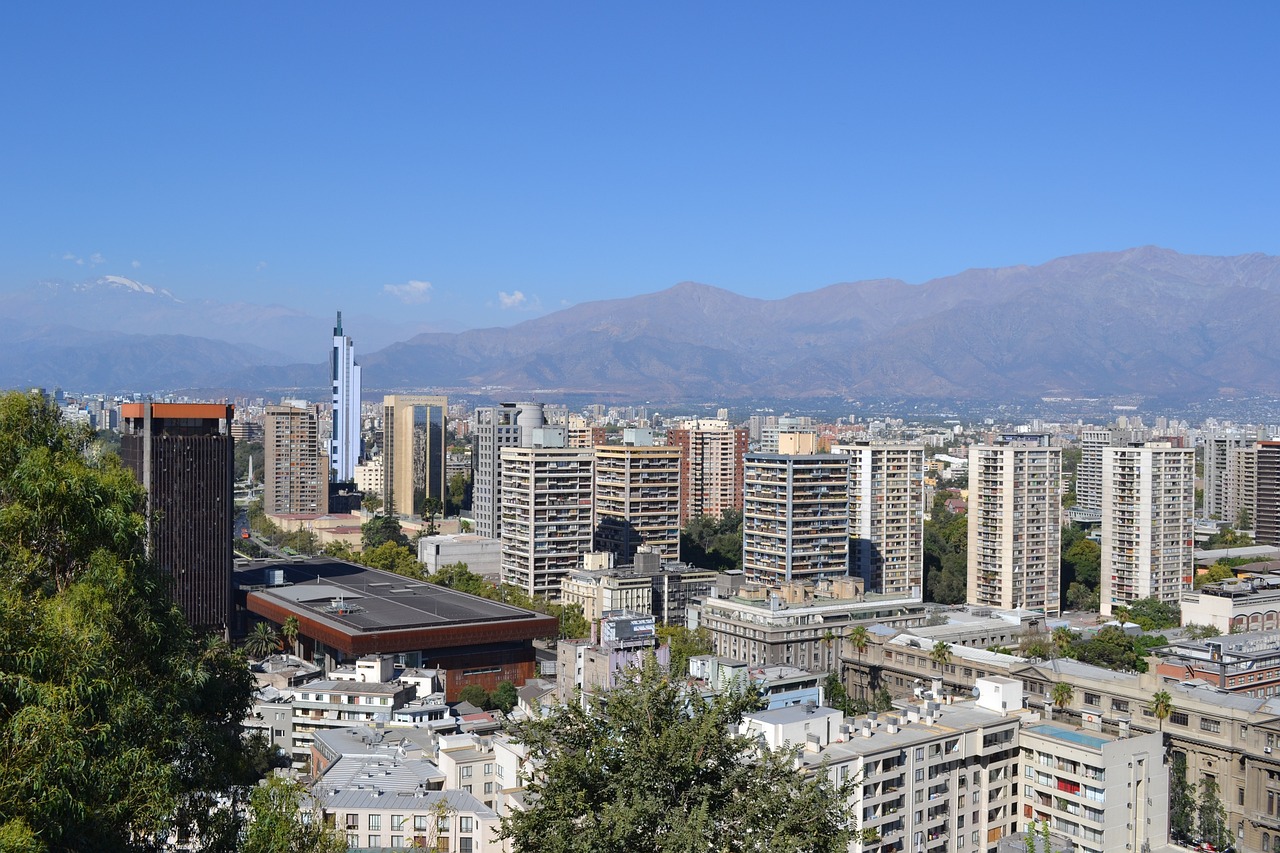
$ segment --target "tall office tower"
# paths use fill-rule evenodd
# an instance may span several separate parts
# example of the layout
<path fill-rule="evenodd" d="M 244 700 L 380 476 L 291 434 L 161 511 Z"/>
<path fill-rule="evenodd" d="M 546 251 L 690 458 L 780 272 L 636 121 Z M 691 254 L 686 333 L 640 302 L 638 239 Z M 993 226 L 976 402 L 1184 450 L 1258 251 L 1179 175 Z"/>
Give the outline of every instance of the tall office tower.
<path fill-rule="evenodd" d="M 1205 517 L 1223 520 L 1229 523 L 1234 523 L 1233 513 L 1227 508 L 1227 482 L 1230 454 L 1230 450 L 1251 446 L 1254 440 L 1239 433 L 1213 433 L 1206 437 L 1204 447 L 1203 484 L 1203 509 Z"/>
<path fill-rule="evenodd" d="M 673 446 L 654 446 L 652 431 L 647 429 L 626 429 L 622 445 L 603 445 L 595 448 L 594 499 L 596 518 L 595 550 L 616 554 L 618 564 L 632 562 L 638 546 L 647 544 L 666 562 L 678 562 L 680 558 L 680 528 L 681 449 Z"/>
<path fill-rule="evenodd" d="M 968 604 L 979 606 L 1030 609 L 1055 617 L 1060 614 L 1060 569 L 1061 529 L 1060 525 L 1061 449 L 1047 446 L 1030 437 L 1028 442 L 999 445 L 975 445 L 970 448 L 969 465 L 970 496 L 967 509 L 968 557 Z"/>
<path fill-rule="evenodd" d="M 271 515 L 325 515 L 328 511 L 329 456 L 324 450 L 319 431 L 319 414 L 315 408 L 298 401 L 287 402 L 283 405 L 266 407 L 265 416 L 264 469 L 264 510 Z"/>
<path fill-rule="evenodd" d="M 355 360 L 355 350 L 353 340 L 343 333 L 341 312 L 338 312 L 334 330 L 331 361 L 332 398 L 329 463 L 334 473 L 335 482 L 347 482 L 352 480 L 361 455 L 361 369 Z"/>
<path fill-rule="evenodd" d="M 682 526 L 694 518 L 704 515 L 718 517 L 727 509 L 741 510 L 743 494 L 743 462 L 748 446 L 748 430 L 731 428 L 725 420 L 690 420 L 667 432 L 667 443 L 681 450 L 681 497 L 680 522 Z"/>
<path fill-rule="evenodd" d="M 445 396 L 389 395 L 383 398 L 383 413 L 384 511 L 393 515 L 422 515 L 426 499 L 436 498 L 443 507 L 447 493 L 447 446 L 446 425 L 448 402 Z"/>
<path fill-rule="evenodd" d="M 923 532 L 925 501 L 923 478 L 924 448 L 918 445 L 861 443 L 832 447 L 833 453 L 849 457 L 849 476 L 850 574 L 863 578 L 867 592 L 884 594 L 896 598 L 922 600 L 923 583 Z"/>
<path fill-rule="evenodd" d="M 538 403 L 504 403 L 498 406 L 480 407 L 475 410 L 473 466 L 472 510 L 476 534 L 495 540 L 501 536 L 501 452 L 504 447 L 531 447 L 533 431 L 545 425 L 543 405 Z"/>
<path fill-rule="evenodd" d="M 1114 608 L 1148 596 L 1177 604 L 1182 591 L 1190 586 L 1194 570 L 1194 553 L 1195 461 L 1193 448 L 1174 448 L 1168 443 L 1150 442 L 1142 446 L 1105 448 L 1103 466 L 1103 512 L 1101 534 L 1101 614 L 1112 615 Z"/>
<path fill-rule="evenodd" d="M 1252 530 L 1257 517 L 1257 477 L 1258 451 L 1256 446 L 1251 442 L 1248 446 L 1229 449 L 1224 491 L 1224 520 L 1237 528 Z"/>
<path fill-rule="evenodd" d="M 1071 520 L 1079 523 L 1096 524 L 1101 521 L 1102 493 L 1102 458 L 1104 448 L 1129 443 L 1131 433 L 1127 430 L 1109 429 L 1088 429 L 1083 431 L 1081 443 L 1081 457 L 1077 467 L 1075 490 L 1077 504 L 1068 511 Z"/>
<path fill-rule="evenodd" d="M 794 455 L 747 453 L 744 459 L 743 566 L 747 580 L 765 583 L 847 575 L 849 566 L 849 528 L 848 457 L 834 454 Z"/>
<path fill-rule="evenodd" d="M 232 562 L 234 441 L 229 432 L 234 407 L 220 404 L 169 404 L 145 402 L 124 404 L 121 408 L 122 422 L 121 457 L 147 491 L 146 514 L 148 525 L 148 553 L 157 566 L 172 578 L 172 596 L 192 626 L 201 631 L 226 631 L 232 611 Z"/>
<path fill-rule="evenodd" d="M 1254 519 L 1255 541 L 1261 545 L 1280 546 L 1280 441 L 1261 441 L 1257 443 L 1256 464 L 1256 514 Z"/>
<path fill-rule="evenodd" d="M 543 595 L 554 600 L 559 598 L 561 580 L 581 564 L 581 555 L 591 551 L 594 531 L 592 492 L 593 451 L 584 449 L 564 447 L 563 428 L 535 428 L 531 447 L 502 448 L 501 551 L 500 579 L 531 595 Z"/>

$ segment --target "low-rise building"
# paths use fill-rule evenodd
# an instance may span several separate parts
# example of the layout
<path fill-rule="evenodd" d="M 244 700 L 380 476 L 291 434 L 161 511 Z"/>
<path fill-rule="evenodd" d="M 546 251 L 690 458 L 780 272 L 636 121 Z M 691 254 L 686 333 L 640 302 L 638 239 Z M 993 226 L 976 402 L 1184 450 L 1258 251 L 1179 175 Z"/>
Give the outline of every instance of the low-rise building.
<path fill-rule="evenodd" d="M 1207 625 L 1218 629 L 1220 633 L 1227 634 L 1233 631 L 1274 631 L 1280 628 L 1280 574 L 1247 574 L 1235 580 L 1207 584 L 1197 590 L 1187 590 L 1182 593 L 1180 602 L 1183 624 Z"/>
<path fill-rule="evenodd" d="M 474 574 L 495 579 L 499 576 L 501 564 L 501 541 L 474 534 L 458 534 L 426 536 L 418 540 L 418 559 L 423 565 L 424 574 L 435 574 L 442 566 L 463 563 Z"/>
<path fill-rule="evenodd" d="M 1280 634 L 1272 631 L 1219 636 L 1203 640 L 1181 640 L 1154 651 L 1159 660 L 1157 670 L 1161 676 L 1180 681 L 1201 679 L 1220 690 L 1266 699 L 1280 692 Z"/>
<path fill-rule="evenodd" d="M 715 584 L 716 572 L 697 568 L 684 563 L 663 561 L 660 553 L 641 545 L 632 564 L 613 567 L 610 554 L 584 554 L 584 567 L 570 573 L 561 584 L 562 603 L 581 605 L 586 620 L 595 621 L 608 611 L 624 610 L 653 615 L 662 624 L 685 625 L 689 603 L 708 596 Z"/>

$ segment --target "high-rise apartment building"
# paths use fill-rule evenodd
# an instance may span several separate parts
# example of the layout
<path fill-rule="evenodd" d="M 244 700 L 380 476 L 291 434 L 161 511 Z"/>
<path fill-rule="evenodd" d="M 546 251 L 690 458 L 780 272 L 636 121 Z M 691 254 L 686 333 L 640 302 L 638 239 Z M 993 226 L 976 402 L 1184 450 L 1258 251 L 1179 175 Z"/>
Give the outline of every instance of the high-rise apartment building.
<path fill-rule="evenodd" d="M 168 404 L 144 402 L 124 404 L 121 408 L 122 422 L 121 457 L 145 489 L 149 556 L 172 581 L 172 596 L 192 626 L 203 631 L 226 631 L 232 608 L 232 562 L 234 442 L 229 432 L 234 407 L 220 404 Z"/>
<path fill-rule="evenodd" d="M 862 443 L 853 445 L 839 445 L 832 448 L 833 453 L 848 456 L 849 486 L 850 574 L 863 578 L 866 591 L 906 599 L 921 600 L 923 585 L 923 530 L 925 503 L 923 482 L 924 447 L 917 445 Z"/>
<path fill-rule="evenodd" d="M 743 495 L 743 462 L 748 446 L 748 430 L 731 428 L 724 420 L 691 420 L 667 432 L 667 443 L 681 451 L 681 497 L 680 522 L 682 526 L 701 515 L 718 517 L 727 509 L 741 510 Z"/>
<path fill-rule="evenodd" d="M 395 515 L 421 515 L 424 507 L 423 501 L 434 498 L 443 506 L 447 492 L 447 446 L 446 425 L 448 402 L 445 396 L 389 395 L 383 398 L 383 416 L 384 512 Z"/>
<path fill-rule="evenodd" d="M 1224 491 L 1224 515 L 1223 520 L 1238 528 L 1249 530 L 1253 530 L 1257 514 L 1257 480 L 1258 448 L 1251 441 L 1248 446 L 1229 449 Z"/>
<path fill-rule="evenodd" d="M 325 515 L 328 510 L 329 457 L 325 450 L 320 435 L 319 414 L 314 407 L 296 401 L 265 408 L 264 479 L 263 507 L 266 513 L 273 515 Z"/>
<path fill-rule="evenodd" d="M 813 418 L 805 416 L 801 417 L 784 416 L 775 418 L 768 418 L 762 426 L 760 436 L 760 453 L 780 453 L 779 440 L 780 435 L 785 433 L 808 434 L 816 436 L 817 432 L 813 425 Z"/>
<path fill-rule="evenodd" d="M 582 554 L 591 551 L 594 533 L 593 492 L 593 453 L 590 449 L 565 448 L 563 428 L 535 428 L 531 447 L 509 447 L 501 450 L 502 480 L 501 517 L 501 581 L 519 588 L 527 594 L 559 599 L 561 579 L 580 564 Z"/>
<path fill-rule="evenodd" d="M 1101 536 L 1101 614 L 1111 615 L 1115 607 L 1150 597 L 1177 604 L 1184 589 L 1189 588 L 1194 570 L 1194 544 L 1193 540 L 1195 471 L 1194 449 L 1174 447 L 1167 443 L 1152 442 L 1139 446 L 1105 448 L 1103 463 L 1103 506 Z"/>
<path fill-rule="evenodd" d="M 338 312 L 334 330 L 331 360 L 332 401 L 329 456 L 335 482 L 347 482 L 352 480 L 361 455 L 361 369 L 355 360 L 355 350 L 353 340 L 343 332 L 341 312 Z"/>
<path fill-rule="evenodd" d="M 1203 515 L 1207 517 L 1233 523 L 1236 510 L 1229 506 L 1228 481 L 1232 451 L 1253 445 L 1253 439 L 1236 432 L 1220 432 L 1207 435 L 1204 444 L 1203 473 Z"/>
<path fill-rule="evenodd" d="M 654 445 L 652 431 L 645 429 L 627 429 L 621 445 L 603 445 L 595 448 L 594 486 L 594 504 L 596 516 L 596 550 L 614 553 L 619 564 L 631 562 L 639 545 L 648 545 L 665 562 L 678 562 L 680 557 L 680 520 L 681 452 L 679 447 Z"/>
<path fill-rule="evenodd" d="M 1261 545 L 1280 546 L 1280 441 L 1261 441 L 1257 443 L 1256 464 L 1256 515 L 1254 519 L 1255 541 Z"/>
<path fill-rule="evenodd" d="M 970 495 L 967 512 L 968 554 L 968 604 L 1006 609 L 1025 608 L 1056 617 L 1060 612 L 1060 569 L 1061 529 L 1060 524 L 1061 450 L 1030 439 L 1022 443 L 971 446 L 969 458 Z"/>
<path fill-rule="evenodd" d="M 834 454 L 795 455 L 749 453 L 744 458 L 743 551 L 743 571 L 749 580 L 768 583 L 848 574 L 849 530 L 848 457 Z"/>
<path fill-rule="evenodd" d="M 1075 487 L 1076 505 L 1068 512 L 1072 521 L 1089 524 L 1098 524 L 1101 519 L 1102 493 L 1102 457 L 1104 448 L 1125 444 L 1130 440 L 1131 432 L 1127 430 L 1111 429 L 1085 429 L 1081 437 L 1081 456 L 1077 466 Z"/>
<path fill-rule="evenodd" d="M 533 431 L 545 426 L 544 409 L 540 403 L 504 403 L 498 406 L 480 407 L 475 410 L 473 466 L 472 510 L 476 534 L 493 539 L 500 538 L 501 529 L 502 449 L 509 447 L 531 447 Z"/>

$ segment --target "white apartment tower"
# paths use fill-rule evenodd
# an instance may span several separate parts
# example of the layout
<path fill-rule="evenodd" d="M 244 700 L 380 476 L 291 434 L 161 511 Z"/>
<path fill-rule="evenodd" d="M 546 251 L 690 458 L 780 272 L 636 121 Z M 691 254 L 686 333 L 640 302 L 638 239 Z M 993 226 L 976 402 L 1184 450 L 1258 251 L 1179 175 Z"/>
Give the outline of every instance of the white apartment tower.
<path fill-rule="evenodd" d="M 833 453 L 848 456 L 849 478 L 850 574 L 864 578 L 866 591 L 906 599 L 921 600 L 923 581 L 923 531 L 925 500 L 923 484 L 924 447 L 916 445 L 861 443 L 832 447 Z"/>
<path fill-rule="evenodd" d="M 1228 482 L 1232 451 L 1254 445 L 1254 440 L 1239 433 L 1213 433 L 1207 436 L 1204 443 L 1203 512 L 1206 517 L 1234 523 L 1238 507 L 1232 508 L 1229 501 Z"/>
<path fill-rule="evenodd" d="M 564 428 L 542 428 L 533 430 L 532 447 L 505 447 L 501 452 L 501 581 L 519 588 L 527 594 L 559 600 L 561 579 L 580 566 L 582 554 L 591 552 L 594 532 L 593 494 L 593 450 L 564 447 Z"/>
<path fill-rule="evenodd" d="M 1101 535 L 1101 614 L 1112 615 L 1114 608 L 1148 596 L 1177 604 L 1182 591 L 1190 586 L 1194 563 L 1194 544 L 1193 540 L 1195 471 L 1194 449 L 1176 448 L 1167 443 L 1150 442 L 1146 445 L 1105 449 L 1103 467 L 1103 509 Z"/>
<path fill-rule="evenodd" d="M 545 426 L 544 407 L 538 403 L 504 403 L 498 406 L 476 408 L 475 412 L 473 461 L 474 467 L 472 507 L 476 534 L 495 540 L 501 536 L 502 450 L 508 447 L 531 447 L 533 432 Z"/>
<path fill-rule="evenodd" d="M 1056 617 L 1060 612 L 1060 529 L 1061 449 L 1029 442 L 1003 445 L 973 445 L 969 451 L 970 498 L 968 508 L 968 604 L 1001 608 L 1025 608 Z"/>
<path fill-rule="evenodd" d="M 750 453 L 744 457 L 743 568 L 748 580 L 767 583 L 846 575 L 848 571 L 849 533 L 848 456 L 833 454 L 793 455 Z"/>
<path fill-rule="evenodd" d="M 615 554 L 619 565 L 632 562 L 639 545 L 647 545 L 658 553 L 664 562 L 678 562 L 680 558 L 680 521 L 681 451 L 679 447 L 654 445 L 651 430 L 627 429 L 622 445 L 603 445 L 595 448 L 594 501 L 596 516 L 596 549 Z"/>
<path fill-rule="evenodd" d="M 361 451 L 361 369 L 355 360 L 355 350 L 353 340 L 343 332 L 341 312 L 338 312 L 334 330 L 331 360 L 332 403 L 329 463 L 334 473 L 335 482 L 347 482 L 353 480 L 355 467 L 359 461 Z"/>
<path fill-rule="evenodd" d="M 1104 448 L 1124 444 L 1130 440 L 1131 431 L 1114 429 L 1085 429 L 1081 437 L 1081 457 L 1077 467 L 1075 488 L 1076 504 L 1070 511 L 1071 521 L 1095 524 L 1101 521 L 1102 491 L 1102 457 Z"/>

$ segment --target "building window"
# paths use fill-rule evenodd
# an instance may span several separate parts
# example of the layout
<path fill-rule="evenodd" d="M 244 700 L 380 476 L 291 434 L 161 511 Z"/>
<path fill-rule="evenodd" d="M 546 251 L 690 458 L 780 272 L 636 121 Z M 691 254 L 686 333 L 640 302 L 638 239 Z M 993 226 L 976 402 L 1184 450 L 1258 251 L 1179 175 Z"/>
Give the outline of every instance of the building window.
<path fill-rule="evenodd" d="M 405 819 L 403 815 L 397 815 L 393 814 L 391 817 L 391 830 L 394 832 L 402 831 L 404 827 Z"/>
<path fill-rule="evenodd" d="M 1100 694 L 1095 693 L 1085 692 L 1084 695 L 1084 704 L 1089 706 L 1100 707 L 1101 703 L 1100 698 L 1101 700 Z"/>
<path fill-rule="evenodd" d="M 1128 713 L 1130 708 L 1130 703 L 1126 700 L 1117 699 L 1113 698 L 1111 702 L 1111 707 L 1113 711 L 1123 713 Z"/>
<path fill-rule="evenodd" d="M 459 833 L 471 833 L 473 830 L 473 818 L 469 816 L 463 816 L 459 818 Z"/>
<path fill-rule="evenodd" d="M 472 774 L 472 766 L 465 766 L 461 768 L 461 778 L 466 779 L 471 778 Z"/>
<path fill-rule="evenodd" d="M 371 848 L 377 848 L 382 846 L 381 841 L 381 837 L 378 835 L 369 835 L 367 838 L 367 846 Z"/>
<path fill-rule="evenodd" d="M 1204 731 L 1212 733 L 1219 733 L 1221 730 L 1221 722 L 1218 720 L 1210 718 L 1201 718 L 1200 723 L 1200 728 Z"/>
<path fill-rule="evenodd" d="M 428 827 L 427 816 L 423 815 L 415 815 L 413 819 L 413 827 L 415 832 L 426 832 Z"/>
<path fill-rule="evenodd" d="M 494 765 L 491 763 L 485 763 L 484 766 L 484 775 L 487 776 L 493 775 Z"/>
<path fill-rule="evenodd" d="M 1175 711 L 1171 713 L 1169 718 L 1171 723 L 1185 726 L 1189 724 L 1189 715 L 1185 712 Z"/>
<path fill-rule="evenodd" d="M 346 837 L 348 848 L 357 848 L 359 845 L 359 835 L 348 833 Z"/>
<path fill-rule="evenodd" d="M 359 825 L 358 814 L 348 813 L 346 816 L 345 825 L 347 829 L 358 829 Z"/>
<path fill-rule="evenodd" d="M 370 814 L 368 817 L 368 828 L 371 830 L 381 830 L 381 814 Z"/>
<path fill-rule="evenodd" d="M 458 853 L 473 853 L 473 840 L 469 837 L 459 838 Z"/>
<path fill-rule="evenodd" d="M 403 836 L 397 835 L 391 835 L 391 848 L 402 848 L 404 845 L 403 840 Z"/>

